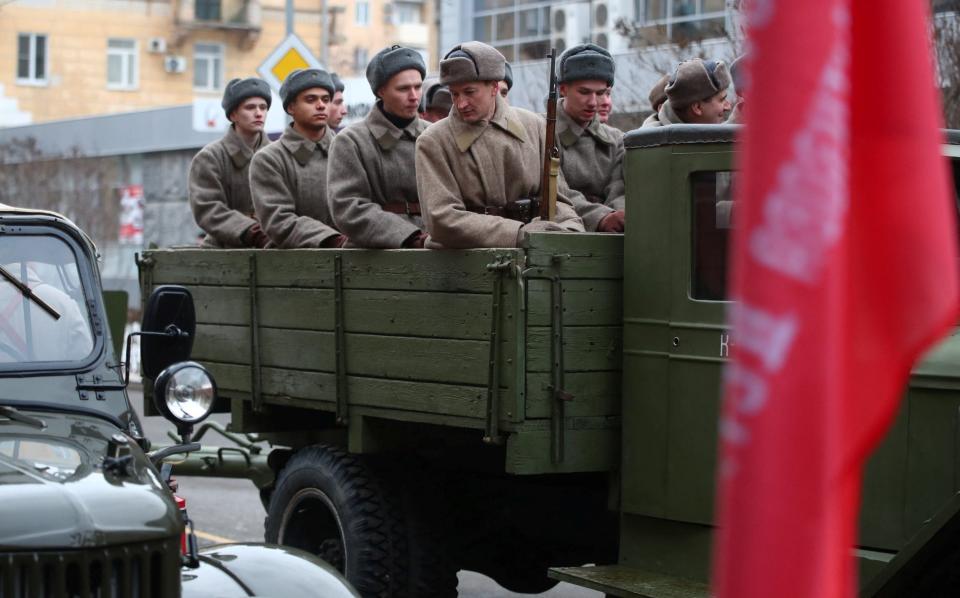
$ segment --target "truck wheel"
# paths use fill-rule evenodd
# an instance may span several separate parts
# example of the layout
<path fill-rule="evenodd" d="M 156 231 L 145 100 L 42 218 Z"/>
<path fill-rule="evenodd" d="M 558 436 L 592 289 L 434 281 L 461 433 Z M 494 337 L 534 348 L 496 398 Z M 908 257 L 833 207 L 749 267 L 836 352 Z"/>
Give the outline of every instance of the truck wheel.
<path fill-rule="evenodd" d="M 396 595 L 402 581 L 398 559 L 405 551 L 403 532 L 386 503 L 381 489 L 361 458 L 331 446 L 319 445 L 302 449 L 292 456 L 277 478 L 265 521 L 266 541 L 303 549 L 317 555 L 341 571 L 362 596 L 388 598 Z"/>
<path fill-rule="evenodd" d="M 408 456 L 405 460 L 388 457 L 377 464 L 377 471 L 381 473 L 390 499 L 397 515 L 403 521 L 407 548 L 405 566 L 406 588 L 402 596 L 409 598 L 457 598 L 457 554 L 451 545 L 452 535 L 458 532 L 451 527 L 450 503 L 445 495 L 445 489 L 437 474 L 424 463 L 417 461 L 411 464 Z"/>

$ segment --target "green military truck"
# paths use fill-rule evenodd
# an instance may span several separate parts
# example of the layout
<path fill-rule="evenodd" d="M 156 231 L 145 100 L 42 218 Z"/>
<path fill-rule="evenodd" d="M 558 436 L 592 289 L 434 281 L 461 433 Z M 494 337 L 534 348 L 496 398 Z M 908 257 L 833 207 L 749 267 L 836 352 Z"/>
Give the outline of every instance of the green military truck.
<path fill-rule="evenodd" d="M 199 323 L 192 356 L 215 374 L 233 429 L 271 442 L 271 451 L 199 452 L 182 464 L 179 473 L 252 477 L 266 507 L 266 539 L 315 552 L 338 566 L 364 596 L 454 596 L 458 568 L 485 572 L 513 591 L 540 591 L 561 579 L 618 596 L 706 596 L 712 523 L 720 373 L 732 341 L 725 326 L 727 256 L 731 217 L 735 127 L 682 125 L 632 132 L 626 136 L 627 234 L 533 234 L 526 248 L 455 251 L 162 249 L 146 252 L 139 263 L 144 297 L 159 287 L 180 286 L 192 293 Z M 901 416 L 868 467 L 858 551 L 865 595 L 898 595 L 924 581 L 932 591 L 951 586 L 951 545 L 960 475 L 960 346 L 951 337 L 917 366 Z M 957 178 L 960 137 L 951 131 L 944 146 Z"/>
<path fill-rule="evenodd" d="M 125 371 L 117 357 L 126 311 L 126 296 L 102 295 L 95 246 L 73 223 L 58 214 L 0 206 L 0 598 L 157 598 L 270 595 L 303 596 L 318 590 L 323 596 L 357 596 L 334 570 L 311 555 L 281 547 L 256 545 L 216 546 L 198 550 L 184 508 L 175 502 L 163 460 L 201 447 L 190 441 L 190 427 L 210 412 L 215 384 L 199 364 L 178 361 L 176 346 L 193 337 L 193 324 L 183 310 L 147 311 L 160 330 L 143 359 L 157 372 L 158 407 L 180 429 L 182 442 L 153 452 L 127 396 Z"/>

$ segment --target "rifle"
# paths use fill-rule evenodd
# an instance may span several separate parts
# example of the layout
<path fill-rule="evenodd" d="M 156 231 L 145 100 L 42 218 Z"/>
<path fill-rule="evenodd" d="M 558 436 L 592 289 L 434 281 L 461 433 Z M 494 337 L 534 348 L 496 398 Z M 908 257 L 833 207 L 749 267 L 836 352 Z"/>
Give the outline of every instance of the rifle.
<path fill-rule="evenodd" d="M 548 75 L 548 94 L 546 112 L 546 139 L 543 165 L 541 175 L 539 216 L 542 221 L 553 221 L 556 213 L 557 184 L 560 165 L 560 156 L 556 141 L 557 86 L 555 64 L 556 51 L 552 47 L 548 56 L 550 60 Z"/>

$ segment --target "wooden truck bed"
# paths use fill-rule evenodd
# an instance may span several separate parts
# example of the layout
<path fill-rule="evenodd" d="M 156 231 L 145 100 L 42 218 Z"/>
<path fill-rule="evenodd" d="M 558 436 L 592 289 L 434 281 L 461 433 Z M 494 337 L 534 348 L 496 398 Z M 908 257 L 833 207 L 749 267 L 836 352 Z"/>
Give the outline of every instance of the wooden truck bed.
<path fill-rule="evenodd" d="M 529 248 L 454 251 L 364 250 L 222 250 L 172 249 L 148 251 L 140 262 L 143 297 L 158 285 L 177 284 L 190 288 L 196 304 L 198 327 L 192 355 L 215 375 L 221 396 L 232 399 L 234 412 L 260 413 L 281 406 L 334 413 L 340 425 L 349 425 L 351 450 L 365 450 L 355 435 L 366 417 L 478 430 L 489 440 L 506 443 L 505 471 L 521 474 L 610 470 L 618 462 L 621 364 L 623 248 L 621 235 L 535 234 Z M 245 417 L 244 431 L 274 432 L 275 418 Z M 555 399 L 554 383 L 563 387 L 565 399 Z"/>

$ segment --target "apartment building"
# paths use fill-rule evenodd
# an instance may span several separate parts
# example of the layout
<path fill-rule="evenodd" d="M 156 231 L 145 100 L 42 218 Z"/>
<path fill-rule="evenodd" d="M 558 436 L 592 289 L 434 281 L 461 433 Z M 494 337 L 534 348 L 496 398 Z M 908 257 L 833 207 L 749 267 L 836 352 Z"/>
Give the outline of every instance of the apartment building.
<path fill-rule="evenodd" d="M 13 126 L 62 119 L 188 104 L 198 97 L 219 97 L 225 82 L 234 77 L 250 76 L 286 35 L 286 0 L 0 0 L 0 126 Z M 429 64 L 436 64 L 433 2 L 421 0 L 374 1 L 368 0 L 294 0 L 294 30 L 313 55 L 344 77 L 362 76 L 369 57 L 388 44 L 398 43 L 421 49 Z"/>

